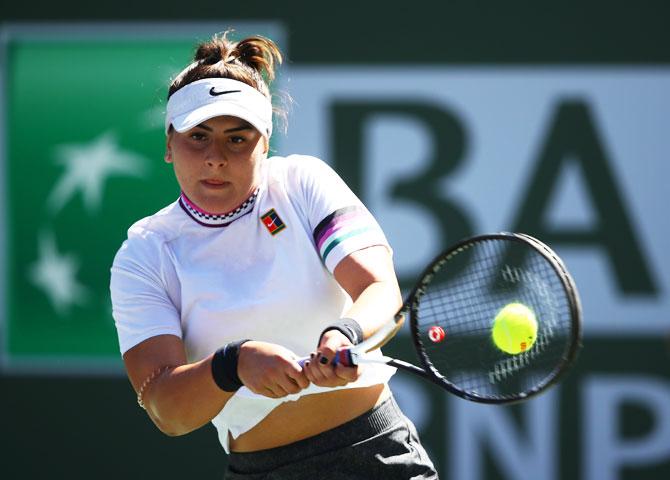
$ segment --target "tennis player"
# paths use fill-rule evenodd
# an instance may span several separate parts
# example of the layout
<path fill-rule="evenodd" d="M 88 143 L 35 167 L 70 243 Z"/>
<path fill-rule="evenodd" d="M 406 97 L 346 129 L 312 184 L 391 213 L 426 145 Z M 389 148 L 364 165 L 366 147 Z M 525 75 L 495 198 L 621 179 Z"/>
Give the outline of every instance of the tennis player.
<path fill-rule="evenodd" d="M 353 345 L 370 336 L 402 303 L 387 240 L 372 215 L 331 168 L 317 158 L 305 156 L 267 156 L 274 122 L 269 84 L 282 57 L 276 45 L 268 39 L 254 36 L 235 43 L 224 34 L 198 46 L 194 61 L 173 80 L 168 92 L 165 161 L 172 164 L 181 193 L 175 202 L 133 225 L 115 258 L 111 272 L 113 312 L 124 362 L 139 402 L 160 430 L 169 435 L 184 435 L 212 421 L 228 457 L 227 479 L 297 479 L 317 477 L 325 479 L 432 479 L 438 477 L 411 423 L 400 411 L 386 383 L 395 371 L 387 366 L 345 367 L 331 363 L 338 348 Z"/>

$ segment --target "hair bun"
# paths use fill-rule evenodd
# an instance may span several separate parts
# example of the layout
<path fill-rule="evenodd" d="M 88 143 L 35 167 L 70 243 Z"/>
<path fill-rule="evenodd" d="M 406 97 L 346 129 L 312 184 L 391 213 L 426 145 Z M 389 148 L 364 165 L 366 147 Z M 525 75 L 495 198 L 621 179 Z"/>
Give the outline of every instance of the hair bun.
<path fill-rule="evenodd" d="M 274 79 L 275 73 L 275 63 L 282 63 L 282 56 L 276 44 L 267 38 L 260 36 L 254 36 L 245 39 L 236 44 L 236 48 L 240 61 L 249 66 L 268 80 Z"/>
<path fill-rule="evenodd" d="M 230 31 L 226 31 L 221 34 L 214 35 L 211 40 L 199 44 L 195 52 L 194 61 L 177 75 L 171 83 L 168 92 L 168 98 L 175 92 L 187 84 L 206 78 L 229 78 L 246 83 L 260 92 L 268 98 L 272 99 L 269 84 L 275 77 L 275 67 L 282 62 L 282 56 L 280 50 L 272 40 L 258 35 L 246 38 L 238 42 L 232 41 L 227 38 Z"/>
<path fill-rule="evenodd" d="M 228 50 L 230 46 L 230 44 L 219 38 L 215 38 L 210 41 L 199 45 L 194 56 L 194 60 L 206 64 L 213 65 L 225 59 L 229 54 Z"/>

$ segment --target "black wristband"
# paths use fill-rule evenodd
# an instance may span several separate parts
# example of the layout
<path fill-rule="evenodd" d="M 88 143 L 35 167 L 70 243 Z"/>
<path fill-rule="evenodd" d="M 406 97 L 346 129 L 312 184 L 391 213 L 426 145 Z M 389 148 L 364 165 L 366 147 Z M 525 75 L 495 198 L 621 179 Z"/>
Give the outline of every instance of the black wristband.
<path fill-rule="evenodd" d="M 351 318 L 341 318 L 339 321 L 328 326 L 321 332 L 317 346 L 320 345 L 323 335 L 330 330 L 339 330 L 344 336 L 348 338 L 353 345 L 359 344 L 363 339 L 363 332 L 359 323 L 355 320 Z"/>
<path fill-rule="evenodd" d="M 250 340 L 248 339 L 238 341 L 229 343 L 218 349 L 214 354 L 211 365 L 212 376 L 215 382 L 220 389 L 227 392 L 234 392 L 243 385 L 239 377 L 237 369 L 240 350 L 241 345 Z"/>

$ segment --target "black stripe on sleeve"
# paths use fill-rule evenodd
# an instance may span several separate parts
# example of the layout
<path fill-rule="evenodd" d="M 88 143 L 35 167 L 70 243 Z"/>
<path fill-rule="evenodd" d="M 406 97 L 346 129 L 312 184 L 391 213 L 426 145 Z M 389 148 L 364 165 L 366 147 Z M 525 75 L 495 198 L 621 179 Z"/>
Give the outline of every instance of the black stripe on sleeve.
<path fill-rule="evenodd" d="M 340 216 L 349 212 L 361 209 L 361 207 L 357 205 L 353 205 L 339 209 L 333 212 L 320 221 L 316 227 L 313 232 L 313 237 L 315 242 L 318 243 L 318 240 L 323 232 L 327 229 L 332 221 L 339 216 Z"/>

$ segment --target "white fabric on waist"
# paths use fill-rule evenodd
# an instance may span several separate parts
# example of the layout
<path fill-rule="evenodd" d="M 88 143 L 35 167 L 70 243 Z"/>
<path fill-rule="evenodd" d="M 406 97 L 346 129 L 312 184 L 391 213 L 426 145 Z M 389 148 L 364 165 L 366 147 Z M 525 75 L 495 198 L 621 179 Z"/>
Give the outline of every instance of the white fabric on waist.
<path fill-rule="evenodd" d="M 273 410 L 284 402 L 295 401 L 303 396 L 351 388 L 361 388 L 388 382 L 395 372 L 396 368 L 381 364 L 366 364 L 360 378 L 356 381 L 341 387 L 322 387 L 312 384 L 297 394 L 289 395 L 278 399 L 266 397 L 252 392 L 247 389 L 240 390 L 232 397 L 228 401 L 220 413 L 212 419 L 212 423 L 216 426 L 220 442 L 226 452 L 230 453 L 228 432 L 235 438 L 250 430 L 259 423 Z"/>

